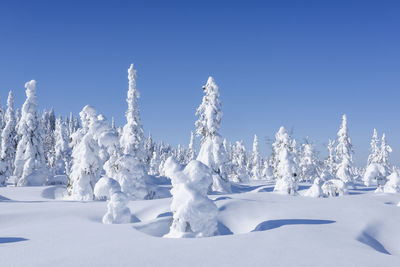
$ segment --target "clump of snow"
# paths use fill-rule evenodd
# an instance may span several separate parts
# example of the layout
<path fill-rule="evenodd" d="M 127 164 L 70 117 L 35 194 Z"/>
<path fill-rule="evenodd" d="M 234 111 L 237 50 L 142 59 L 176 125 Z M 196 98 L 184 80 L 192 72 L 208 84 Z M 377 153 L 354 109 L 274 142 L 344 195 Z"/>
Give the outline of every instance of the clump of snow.
<path fill-rule="evenodd" d="M 130 210 L 127 206 L 127 205 L 129 201 L 127 195 L 122 192 L 118 191 L 112 193 L 107 205 L 107 212 L 104 216 L 102 220 L 104 224 L 115 224 L 130 223 L 131 219 L 131 214 Z"/>
<path fill-rule="evenodd" d="M 190 161 L 184 168 L 178 164 L 171 157 L 164 163 L 165 174 L 170 177 L 173 187 L 171 191 L 173 198 L 171 205 L 171 209 L 173 213 L 173 221 L 169 232 L 165 237 L 177 238 L 186 237 L 206 237 L 214 235 L 217 230 L 217 218 L 218 210 L 214 202 L 207 197 L 207 191 L 213 181 L 211 174 L 211 170 L 205 165 L 199 161 L 195 160 Z"/>
<path fill-rule="evenodd" d="M 333 179 L 326 181 L 322 186 L 322 190 L 324 195 L 330 197 L 343 196 L 341 195 L 347 194 L 347 188 L 345 182 L 339 179 Z"/>
<path fill-rule="evenodd" d="M 119 183 L 115 180 L 111 178 L 107 177 L 102 177 L 96 184 L 94 188 L 94 195 L 96 200 L 105 200 L 110 199 L 110 197 L 114 192 L 118 192 L 121 191 L 121 187 Z"/>
<path fill-rule="evenodd" d="M 387 177 L 388 178 L 388 182 L 384 185 L 383 190 L 386 193 L 400 193 L 400 177 L 397 170 L 394 170 L 392 174 Z"/>
<path fill-rule="evenodd" d="M 320 197 L 324 197 L 324 192 L 323 194 L 322 186 L 324 182 L 319 178 L 315 178 L 312 186 L 308 189 L 304 195 L 305 196 L 317 198 Z"/>

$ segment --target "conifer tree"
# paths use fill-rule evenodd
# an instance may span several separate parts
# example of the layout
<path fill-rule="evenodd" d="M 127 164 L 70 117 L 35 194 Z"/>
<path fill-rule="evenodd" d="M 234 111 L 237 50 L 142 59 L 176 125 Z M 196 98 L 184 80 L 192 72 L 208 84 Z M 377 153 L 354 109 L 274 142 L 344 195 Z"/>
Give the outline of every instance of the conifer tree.
<path fill-rule="evenodd" d="M 196 128 L 196 133 L 198 136 L 202 136 L 201 141 L 201 147 L 198 155 L 197 160 L 208 166 L 212 171 L 213 183 L 211 188 L 213 191 L 224 192 L 231 192 L 231 188 L 226 171 L 226 164 L 228 160 L 223 145 L 223 140 L 218 131 L 219 131 L 222 117 L 221 104 L 218 87 L 212 77 L 209 77 L 207 83 L 203 88 L 204 96 L 202 102 L 198 108 L 196 114 L 199 117 L 195 124 Z"/>
<path fill-rule="evenodd" d="M 1 139 L 0 162 L 0 186 L 5 184 L 7 178 L 13 174 L 14 168 L 14 160 L 16 152 L 17 143 L 16 134 L 17 136 L 16 129 L 16 121 L 14 109 L 14 98 L 12 92 L 13 91 L 9 91 L 7 102 L 7 109 L 4 117 L 5 119 L 5 126 L 1 134 Z"/>
<path fill-rule="evenodd" d="M 353 176 L 354 178 L 353 169 L 353 159 L 352 161 L 353 150 L 350 138 L 348 133 L 347 122 L 347 116 L 343 114 L 342 122 L 341 126 L 337 134 L 338 138 L 337 139 L 337 144 L 335 152 L 336 152 L 336 161 L 338 164 L 336 172 L 336 177 L 342 181 L 347 184 L 353 182 Z"/>
<path fill-rule="evenodd" d="M 48 177 L 48 173 L 45 162 L 45 158 L 43 146 L 43 139 L 44 133 L 37 109 L 38 105 L 36 94 L 36 80 L 32 80 L 25 84 L 26 92 L 26 99 L 23 105 L 20 119 L 17 126 L 17 132 L 20 137 L 17 147 L 14 165 L 15 165 L 14 174 L 17 178 L 16 182 L 18 186 L 38 185 L 43 185 Z"/>

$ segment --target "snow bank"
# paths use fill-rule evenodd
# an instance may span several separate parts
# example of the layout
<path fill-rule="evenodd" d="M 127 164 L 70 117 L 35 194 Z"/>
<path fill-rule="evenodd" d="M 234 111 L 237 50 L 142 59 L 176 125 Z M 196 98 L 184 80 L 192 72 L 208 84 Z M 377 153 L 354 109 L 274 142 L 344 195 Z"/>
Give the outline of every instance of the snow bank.
<path fill-rule="evenodd" d="M 205 165 L 199 161 L 195 160 L 190 161 L 184 169 L 170 157 L 165 163 L 165 172 L 171 179 L 173 187 L 171 191 L 173 198 L 171 205 L 171 209 L 173 213 L 173 221 L 169 232 L 165 237 L 177 238 L 186 237 L 206 237 L 214 235 L 217 230 L 217 218 L 218 210 L 214 202 L 207 197 L 208 190 L 213 181 L 210 174 L 211 170 Z"/>

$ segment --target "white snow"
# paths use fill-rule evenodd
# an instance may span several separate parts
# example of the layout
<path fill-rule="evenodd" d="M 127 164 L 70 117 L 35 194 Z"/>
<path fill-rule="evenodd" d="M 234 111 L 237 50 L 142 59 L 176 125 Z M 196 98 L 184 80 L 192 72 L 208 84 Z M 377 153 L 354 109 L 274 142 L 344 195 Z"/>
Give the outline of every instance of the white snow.
<path fill-rule="evenodd" d="M 130 223 L 108 225 L 101 222 L 107 208 L 107 203 L 103 201 L 63 201 L 54 198 L 63 188 L 57 186 L 41 187 L 0 187 L 0 250 L 1 266 L 186 266 L 278 266 L 400 266 L 400 229 L 398 225 L 400 218 L 400 208 L 396 206 L 400 199 L 400 194 L 375 194 L 371 188 L 359 186 L 347 195 L 336 198 L 313 198 L 277 194 L 272 192 L 274 185 L 258 181 L 242 187 L 240 194 L 218 195 L 211 196 L 218 208 L 218 226 L 219 236 L 195 239 L 187 238 L 161 238 L 168 233 L 172 217 L 170 210 L 171 198 L 128 202 L 128 206 L 132 213 Z"/>

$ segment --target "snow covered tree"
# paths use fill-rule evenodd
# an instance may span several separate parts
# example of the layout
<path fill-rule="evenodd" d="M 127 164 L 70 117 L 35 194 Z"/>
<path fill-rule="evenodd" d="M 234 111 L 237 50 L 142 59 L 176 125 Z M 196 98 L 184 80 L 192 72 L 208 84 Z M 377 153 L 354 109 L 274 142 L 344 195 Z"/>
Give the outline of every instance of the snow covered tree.
<path fill-rule="evenodd" d="M 71 150 L 69 146 L 69 141 L 68 130 L 65 123 L 62 119 L 62 117 L 58 117 L 56 121 L 55 129 L 54 133 L 55 139 L 55 144 L 54 149 L 55 155 L 55 174 L 69 174 L 71 157 Z"/>
<path fill-rule="evenodd" d="M 301 147 L 299 162 L 299 166 L 300 174 L 301 179 L 305 181 L 313 181 L 318 175 L 318 169 L 319 163 L 318 159 L 314 150 L 314 146 L 309 142 L 307 140 Z"/>
<path fill-rule="evenodd" d="M 14 160 L 16 152 L 17 143 L 16 134 L 17 136 L 16 129 L 16 122 L 14 108 L 14 98 L 11 90 L 8 95 L 7 104 L 7 109 L 5 115 L 5 126 L 1 134 L 1 140 L 0 163 L 0 186 L 5 184 L 6 179 L 12 175 L 14 170 Z"/>
<path fill-rule="evenodd" d="M 248 182 L 249 180 L 249 175 L 247 169 L 247 157 L 245 148 L 242 141 L 237 141 L 235 146 L 233 147 L 232 162 L 233 171 L 231 179 L 235 182 Z"/>
<path fill-rule="evenodd" d="M 161 162 L 159 155 L 159 154 L 156 149 L 153 153 L 153 155 L 150 162 L 149 174 L 151 175 L 158 176 L 160 174 L 159 169 Z"/>
<path fill-rule="evenodd" d="M 113 192 L 107 205 L 107 212 L 104 216 L 102 220 L 104 224 L 115 224 L 130 223 L 131 221 L 131 213 L 129 207 L 127 207 L 127 205 L 129 201 L 128 197 L 122 192 Z"/>
<path fill-rule="evenodd" d="M 195 123 L 196 129 L 196 133 L 198 136 L 202 136 L 201 141 L 201 147 L 198 155 L 197 160 L 208 166 L 213 171 L 213 179 L 212 190 L 220 192 L 231 192 L 231 187 L 227 176 L 225 163 L 226 164 L 228 160 L 223 145 L 223 140 L 218 131 L 220 127 L 222 117 L 221 104 L 219 97 L 218 87 L 212 77 L 209 77 L 205 86 L 202 87 L 205 94 L 200 105 L 197 110 L 196 113 L 199 117 Z"/>
<path fill-rule="evenodd" d="M 133 63 L 128 70 L 129 90 L 128 88 L 127 97 L 128 108 L 126 114 L 127 123 L 124 125 L 122 134 L 120 139 L 120 143 L 124 154 L 129 154 L 135 157 L 143 163 L 144 161 L 145 154 L 143 150 L 144 146 L 144 132 L 140 115 L 138 100 L 140 94 L 136 86 L 136 71 L 133 66 Z"/>
<path fill-rule="evenodd" d="M 348 133 L 347 122 L 347 116 L 343 114 L 342 122 L 341 126 L 337 134 L 338 138 L 337 139 L 337 144 L 335 152 L 336 152 L 336 162 L 338 163 L 336 173 L 336 177 L 341 180 L 345 183 L 348 184 L 353 182 L 353 162 L 352 160 L 353 150 L 350 138 Z"/>
<path fill-rule="evenodd" d="M 99 146 L 93 135 L 94 130 L 94 126 L 97 122 L 96 111 L 93 107 L 86 105 L 80 113 L 83 128 L 73 134 L 72 139 L 77 143 L 73 146 L 72 157 L 72 163 L 71 172 L 69 175 L 69 180 L 67 188 L 69 197 L 74 200 L 83 200 L 85 201 L 93 199 L 93 190 L 94 186 L 99 179 L 102 168 L 102 162 L 99 156 L 100 147 Z"/>
<path fill-rule="evenodd" d="M 165 237 L 177 238 L 188 237 L 207 237 L 216 234 L 217 230 L 217 219 L 218 209 L 214 202 L 207 197 L 208 190 L 211 185 L 213 180 L 211 176 L 211 172 L 207 166 L 196 160 L 191 161 L 184 167 L 176 163 L 171 157 L 166 161 L 165 168 L 165 172 L 167 176 L 171 178 L 173 188 L 171 189 L 172 197 L 171 210 L 173 214 L 173 221 L 169 232 Z"/>
<path fill-rule="evenodd" d="M 328 142 L 327 148 L 328 152 L 328 156 L 324 162 L 325 168 L 329 173 L 330 175 L 328 176 L 333 177 L 334 177 L 336 173 L 335 148 L 335 140 L 333 140 L 329 139 Z"/>
<path fill-rule="evenodd" d="M 254 180 L 258 180 L 261 179 L 262 175 L 262 171 L 261 160 L 262 162 L 259 152 L 259 144 L 257 135 L 254 135 L 253 148 L 251 160 L 251 173 L 252 177 Z"/>
<path fill-rule="evenodd" d="M 128 108 L 126 112 L 126 116 L 127 122 L 123 128 L 122 134 L 120 138 L 120 143 L 123 153 L 116 163 L 119 169 L 116 178 L 121 184 L 122 191 L 129 196 L 138 199 L 150 198 L 154 197 L 154 192 L 151 192 L 146 188 L 145 177 L 147 169 L 145 165 L 146 155 L 144 151 L 144 133 L 139 110 L 138 99 L 140 96 L 138 89 L 136 87 L 136 71 L 131 63 L 128 73 L 129 86 L 126 100 L 128 104 Z"/>
<path fill-rule="evenodd" d="M 269 180 L 273 180 L 274 176 L 273 175 L 273 169 L 270 164 L 268 159 L 266 160 L 265 160 L 263 164 L 262 173 L 261 172 L 263 179 Z"/>
<path fill-rule="evenodd" d="M 43 113 L 42 118 L 42 122 L 44 133 L 43 147 L 44 147 L 45 158 L 48 166 L 50 170 L 54 171 L 55 165 L 55 138 L 54 134 L 55 128 L 55 118 L 54 109 L 52 108 L 49 112 L 45 111 Z"/>
<path fill-rule="evenodd" d="M 372 163 L 378 163 L 380 159 L 380 150 L 379 143 L 378 134 L 376 129 L 373 130 L 373 135 L 370 144 L 370 154 L 368 157 L 368 161 L 367 165 L 369 165 Z"/>
<path fill-rule="evenodd" d="M 44 134 L 38 112 L 37 111 L 38 104 L 36 96 L 36 80 L 32 80 L 25 84 L 26 92 L 26 100 L 23 105 L 21 117 L 17 126 L 17 132 L 20 137 L 17 147 L 14 165 L 15 166 L 14 173 L 18 187 L 19 186 L 40 185 L 44 184 L 48 176 L 48 171 L 46 167 L 45 158 L 43 147 L 43 138 Z"/>
<path fill-rule="evenodd" d="M 192 160 L 194 160 L 196 156 L 196 152 L 195 145 L 194 134 L 192 130 L 191 133 L 191 134 L 189 146 L 187 151 L 186 162 L 187 163 Z"/>
<path fill-rule="evenodd" d="M 400 179 L 399 170 L 394 168 L 391 174 L 387 177 L 388 179 L 388 180 L 384 186 L 383 188 L 383 192 L 388 193 L 400 193 Z M 377 192 L 380 192 L 380 188 L 379 189 L 378 187 Z"/>
<path fill-rule="evenodd" d="M 275 141 L 273 144 L 273 148 L 275 160 L 274 161 L 275 166 L 274 170 L 274 174 L 276 178 L 276 184 L 273 191 L 293 195 L 297 193 L 298 185 L 297 186 L 299 172 L 295 160 L 295 154 L 294 143 L 286 129 L 283 127 L 281 127 L 275 136 Z"/>
<path fill-rule="evenodd" d="M 388 174 L 389 174 L 391 167 L 390 168 L 389 157 L 389 153 L 393 152 L 392 151 L 392 148 L 388 145 L 387 145 L 385 132 L 383 133 L 381 141 L 381 145 L 378 158 L 379 158 L 379 162 L 385 169 Z"/>

